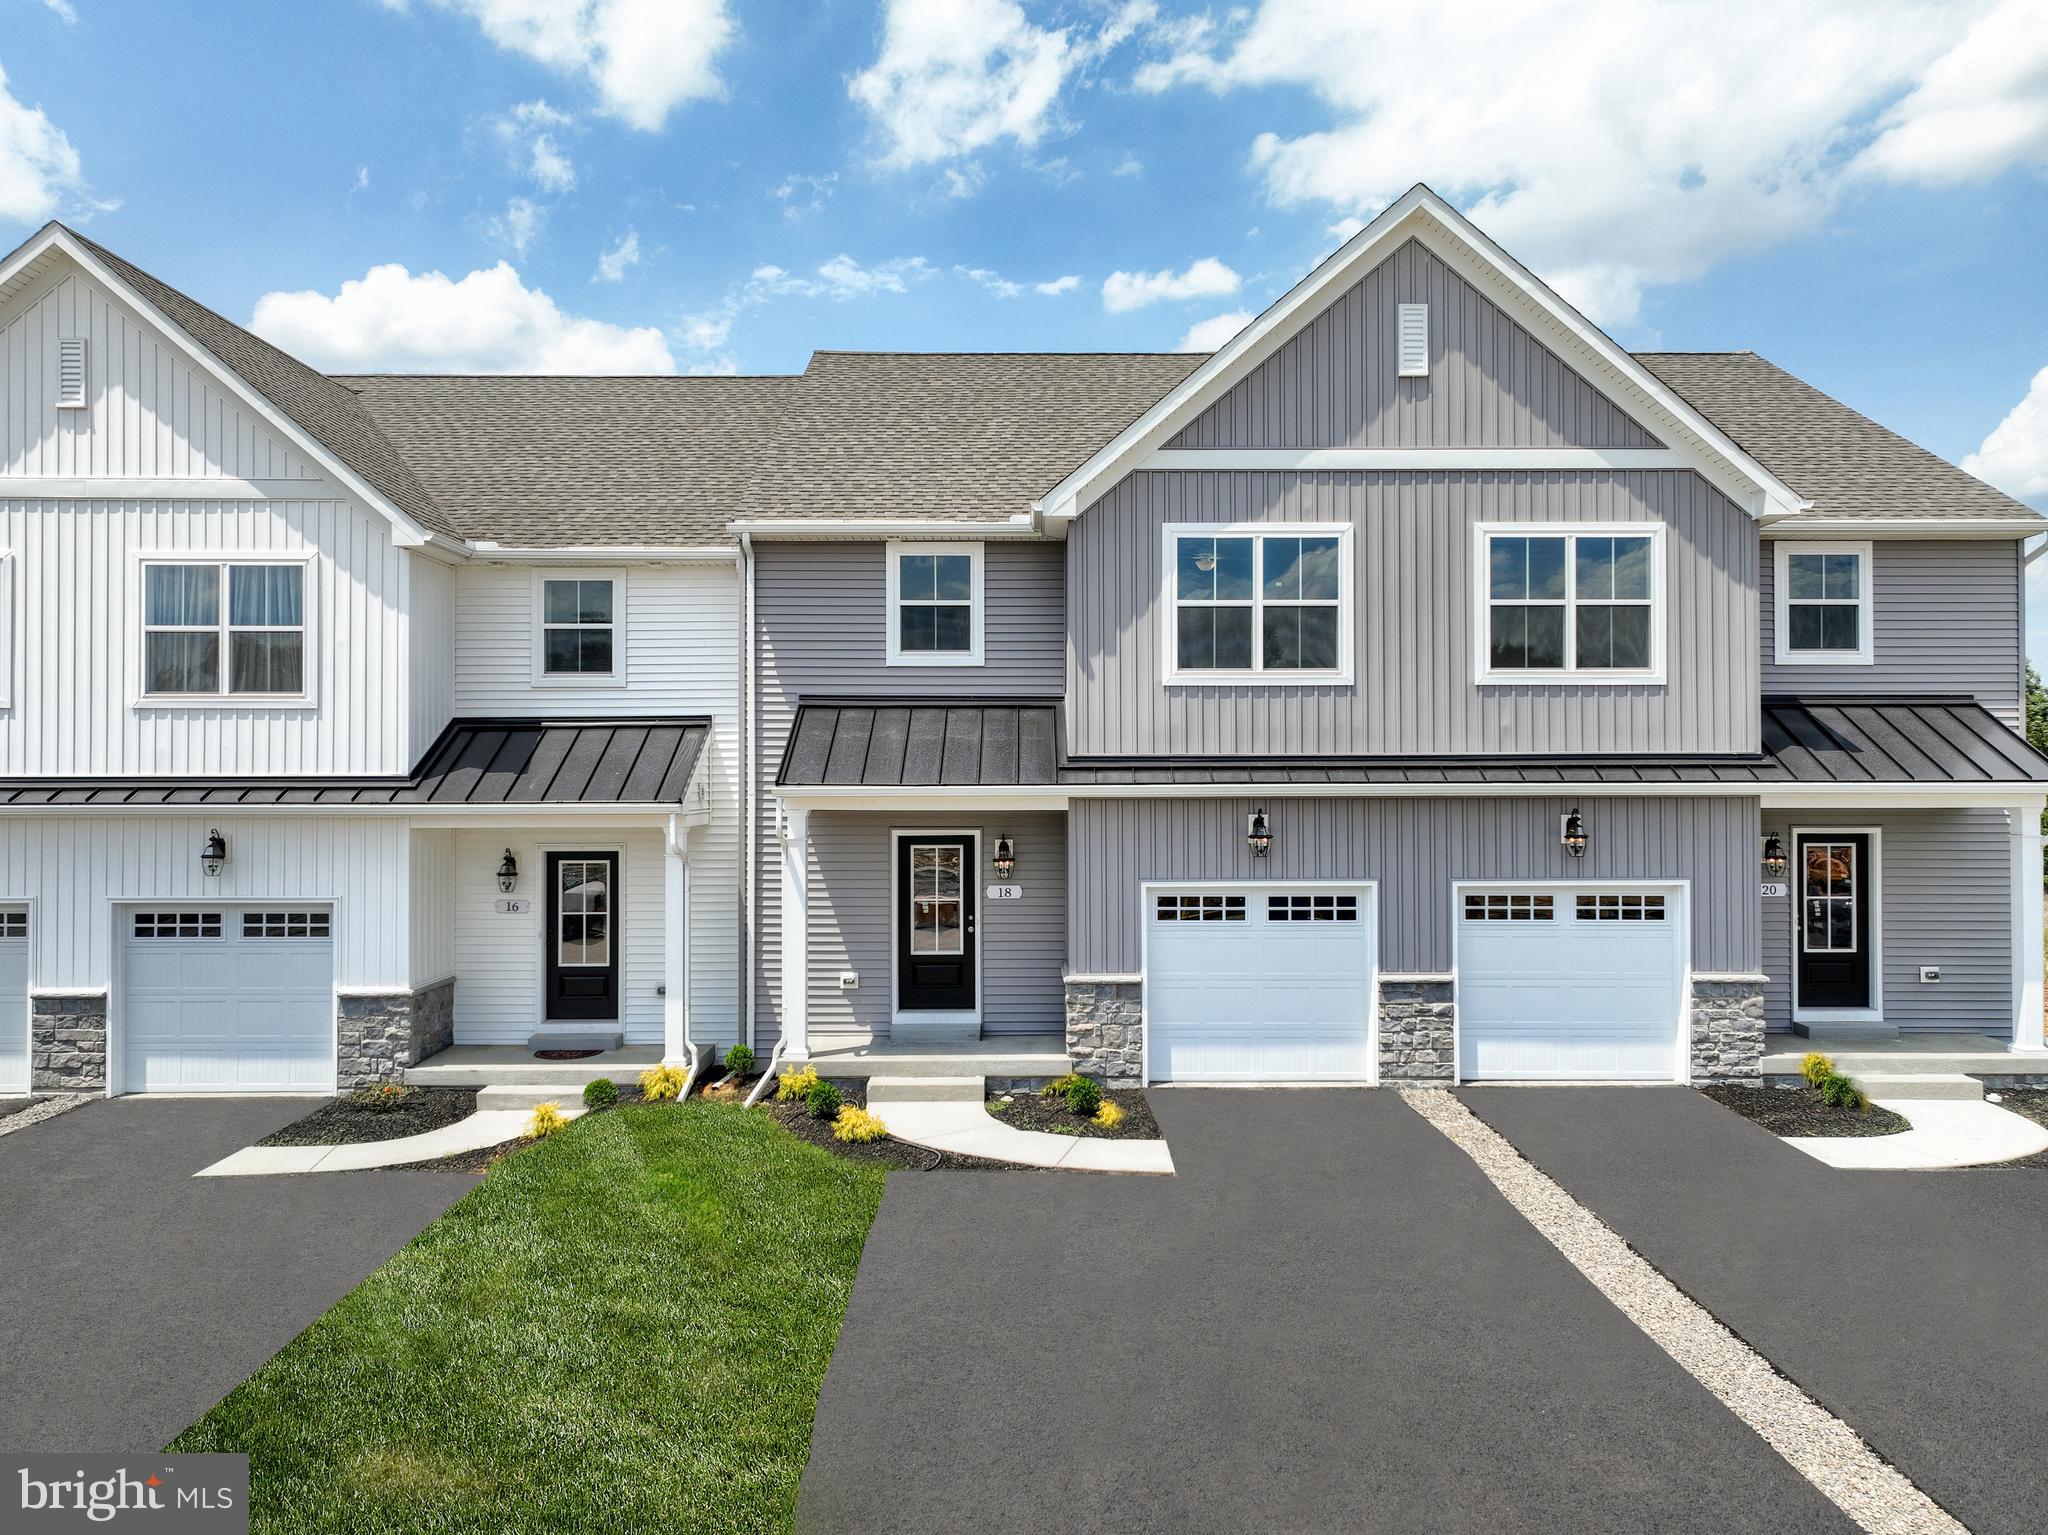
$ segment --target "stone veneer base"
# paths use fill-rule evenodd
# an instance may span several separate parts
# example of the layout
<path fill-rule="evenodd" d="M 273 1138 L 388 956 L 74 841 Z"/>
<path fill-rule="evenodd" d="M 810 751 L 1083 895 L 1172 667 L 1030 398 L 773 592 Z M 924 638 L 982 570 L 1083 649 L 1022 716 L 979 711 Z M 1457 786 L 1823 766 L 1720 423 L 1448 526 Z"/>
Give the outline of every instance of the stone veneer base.
<path fill-rule="evenodd" d="M 1690 1006 L 1690 1079 L 1696 1084 L 1729 1083 L 1756 1086 L 1762 1085 L 1761 1063 L 1765 1046 L 1764 992 L 1762 979 L 1694 980 Z"/>
<path fill-rule="evenodd" d="M 402 1080 L 405 1069 L 452 1045 L 455 979 L 451 978 L 418 990 L 343 994 L 338 1002 L 338 1043 L 337 1082 L 343 1092 Z"/>
<path fill-rule="evenodd" d="M 107 994 L 30 994 L 30 1087 L 32 1092 L 104 1092 L 107 1086 L 109 1000 Z"/>
<path fill-rule="evenodd" d="M 1068 981 L 1065 988 L 1065 1043 L 1075 1071 L 1095 1078 L 1110 1088 L 1140 1087 L 1143 1068 L 1142 1011 L 1142 984 L 1134 981 Z"/>
<path fill-rule="evenodd" d="M 1379 989 L 1379 1077 L 1386 1084 L 1451 1084 L 1455 1075 L 1454 988 L 1450 980 L 1382 980 Z"/>

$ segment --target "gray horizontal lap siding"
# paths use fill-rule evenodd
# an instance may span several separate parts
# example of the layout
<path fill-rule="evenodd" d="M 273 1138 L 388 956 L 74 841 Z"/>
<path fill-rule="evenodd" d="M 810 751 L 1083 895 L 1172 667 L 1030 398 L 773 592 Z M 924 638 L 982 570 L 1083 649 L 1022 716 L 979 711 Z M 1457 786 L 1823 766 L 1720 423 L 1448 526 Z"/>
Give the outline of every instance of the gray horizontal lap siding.
<path fill-rule="evenodd" d="M 756 904 L 756 1042 L 765 1048 L 777 1038 L 783 924 L 780 897 L 780 851 L 774 817 L 775 780 L 801 696 L 975 697 L 1050 697 L 1061 691 L 1063 670 L 1064 553 L 1059 544 L 991 541 L 984 545 L 985 664 L 978 667 L 891 667 L 886 664 L 886 572 L 882 542 L 763 543 L 756 543 L 755 614 L 759 709 L 755 724 L 759 799 L 759 875 Z"/>
<path fill-rule="evenodd" d="M 1690 879 L 1692 891 L 1692 964 L 1694 971 L 1751 974 L 1760 969 L 1757 869 L 1759 806 L 1753 798 L 1598 799 L 1579 804 L 1590 840 L 1586 857 L 1574 861 L 1559 846 L 1559 817 L 1574 807 L 1565 799 L 1138 799 L 1074 801 L 1069 813 L 1069 965 L 1078 974 L 1136 974 L 1141 967 L 1141 882 L 1189 880 L 1300 881 L 1378 881 L 1380 896 L 1380 966 L 1395 973 L 1448 973 L 1452 967 L 1452 880 Z M 1269 857 L 1254 859 L 1244 842 L 1247 816 L 1263 802 L 1274 837 Z"/>
<path fill-rule="evenodd" d="M 989 863 L 998 833 L 1014 838 L 1020 901 L 977 901 L 983 1034 L 1056 1033 L 1063 1029 L 1066 902 L 1066 816 L 1057 812 L 1014 814 L 979 823 L 907 809 L 900 813 L 814 812 L 810 822 L 813 849 L 808 997 L 812 1033 L 866 1030 L 882 1036 L 890 1031 L 892 1008 L 892 892 L 895 830 L 981 831 L 981 866 L 973 881 L 978 897 L 995 878 Z M 838 979 L 847 970 L 859 975 L 859 988 L 845 992 Z"/>
<path fill-rule="evenodd" d="M 1480 473 L 1336 473 L 1169 471 L 1133 474 L 1077 521 L 1068 539 L 1068 741 L 1072 755 L 1288 755 L 1401 756 L 1622 753 L 1665 754 L 1754 752 L 1758 749 L 1757 534 L 1746 514 L 1690 472 Z M 1668 683 L 1662 686 L 1480 685 L 1474 682 L 1474 526 L 1494 522 L 1665 522 Z M 1263 522 L 1351 523 L 1356 663 L 1353 686 L 1168 686 L 1163 682 L 1162 529 L 1167 523 Z"/>
<path fill-rule="evenodd" d="M 2012 1026 L 2010 826 L 2006 812 L 1994 809 L 1766 814 L 1763 827 L 1784 837 L 1790 855 L 1794 829 L 1878 829 L 1880 945 L 1882 953 L 1882 1007 L 1885 1023 L 1910 1030 L 1961 1030 L 2004 1035 Z M 1793 1023 L 1793 972 L 1798 868 L 1794 865 L 1786 896 L 1762 901 L 1766 1016 L 1770 1028 L 1785 1029 Z M 1921 982 L 1918 969 L 1928 964 L 1941 967 L 1941 981 Z"/>
<path fill-rule="evenodd" d="M 1519 446 L 1656 447 L 1658 440 L 1595 390 L 1482 294 L 1412 239 L 1345 293 L 1172 440 L 1173 448 L 1391 447 Z M 1397 305 L 1405 302 L 1429 305 L 1430 372 L 1427 377 L 1398 378 L 1395 361 Z"/>
<path fill-rule="evenodd" d="M 1870 665 L 1778 665 L 1775 661 L 1775 561 L 1770 544 L 1763 547 L 1760 574 L 1761 689 L 1764 694 L 1847 695 L 1970 694 L 2013 729 L 2023 728 L 2024 580 L 2020 542 L 2015 540 L 1879 540 L 1874 543 L 1874 662 Z"/>

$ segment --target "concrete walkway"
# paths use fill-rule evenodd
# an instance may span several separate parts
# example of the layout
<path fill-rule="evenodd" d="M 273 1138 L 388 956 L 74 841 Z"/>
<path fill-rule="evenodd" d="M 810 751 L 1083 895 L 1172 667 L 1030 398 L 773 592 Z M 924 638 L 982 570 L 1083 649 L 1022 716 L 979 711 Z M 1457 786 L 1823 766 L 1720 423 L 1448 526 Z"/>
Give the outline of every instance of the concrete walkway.
<path fill-rule="evenodd" d="M 1928 1099 L 1872 1099 L 1876 1105 L 1906 1118 L 1912 1128 L 1896 1135 L 1867 1137 L 1784 1137 L 1785 1143 L 1832 1167 L 1859 1169 L 1929 1170 L 1994 1165 L 2048 1151 L 2048 1128 L 1990 1103 Z"/>
<path fill-rule="evenodd" d="M 1020 1130 L 994 1119 L 979 1098 L 971 1102 L 929 1101 L 894 1101 L 874 1107 L 893 1137 L 932 1149 L 1044 1168 L 1171 1175 L 1176 1170 L 1166 1141 L 1093 1138 Z"/>
<path fill-rule="evenodd" d="M 353 1171 L 409 1165 L 497 1145 L 520 1137 L 531 1119 L 531 1110 L 483 1111 L 440 1129 L 398 1139 L 328 1146 L 249 1146 L 198 1171 L 197 1177 L 261 1176 L 315 1172 Z M 582 1109 L 563 1109 L 564 1119 L 580 1117 Z"/>

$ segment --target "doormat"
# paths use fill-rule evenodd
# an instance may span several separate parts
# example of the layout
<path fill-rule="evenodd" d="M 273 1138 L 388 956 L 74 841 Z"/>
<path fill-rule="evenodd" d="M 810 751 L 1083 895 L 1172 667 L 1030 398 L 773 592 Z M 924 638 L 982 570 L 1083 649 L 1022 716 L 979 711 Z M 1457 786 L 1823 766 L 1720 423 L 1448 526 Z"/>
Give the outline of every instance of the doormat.
<path fill-rule="evenodd" d="M 600 1049 L 546 1049 L 534 1052 L 534 1059 L 550 1061 L 569 1061 L 589 1058 L 605 1053 Z"/>

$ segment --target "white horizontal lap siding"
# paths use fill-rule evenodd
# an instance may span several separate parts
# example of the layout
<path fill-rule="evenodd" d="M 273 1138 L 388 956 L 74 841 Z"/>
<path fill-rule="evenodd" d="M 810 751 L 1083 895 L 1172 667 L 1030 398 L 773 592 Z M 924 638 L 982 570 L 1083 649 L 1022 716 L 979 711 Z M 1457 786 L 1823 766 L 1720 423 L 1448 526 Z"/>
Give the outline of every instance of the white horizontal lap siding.
<path fill-rule="evenodd" d="M 408 828 L 402 819 L 345 819 L 178 816 L 0 818 L 0 902 L 35 902 L 34 987 L 105 989 L 114 976 L 114 902 L 228 905 L 329 901 L 336 903 L 335 952 L 337 985 L 399 990 L 410 985 Z M 229 858 L 221 876 L 208 879 L 200 868 L 200 850 L 213 826 L 227 839 Z"/>
<path fill-rule="evenodd" d="M 692 1028 L 697 1038 L 729 1043 L 740 1038 L 741 982 L 740 588 L 733 564 L 625 565 L 625 683 L 617 687 L 546 687 L 533 682 L 533 651 L 538 627 L 532 567 L 472 563 L 454 576 L 453 711 L 460 717 L 708 715 L 713 723 L 700 772 L 708 789 L 709 822 L 690 833 L 691 887 L 690 955 Z M 657 911 L 663 875 L 657 860 L 649 872 Z M 660 1009 L 655 1007 L 653 1040 L 659 1042 Z M 658 968 L 647 986 L 661 984 Z"/>
<path fill-rule="evenodd" d="M 0 712 L 0 773 L 17 776 L 308 776 L 393 774 L 410 769 L 405 689 L 390 682 L 404 670 L 404 551 L 392 545 L 387 522 L 335 501 L 0 501 L 0 547 L 13 555 L 17 686 L 12 707 Z M 138 553 L 188 554 L 195 560 L 271 552 L 295 558 L 307 552 L 307 664 L 314 702 L 300 708 L 138 700 L 143 600 Z"/>
<path fill-rule="evenodd" d="M 0 481 L 9 475 L 48 477 L 236 477 L 264 479 L 316 478 L 311 468 L 264 429 L 132 309 L 97 286 L 66 261 L 0 310 Z M 56 408 L 58 341 L 79 336 L 87 341 L 87 408 Z"/>

